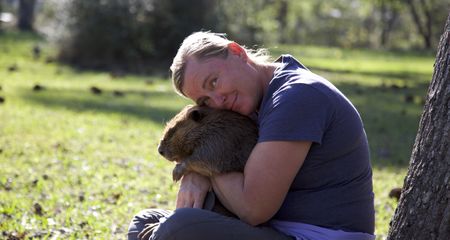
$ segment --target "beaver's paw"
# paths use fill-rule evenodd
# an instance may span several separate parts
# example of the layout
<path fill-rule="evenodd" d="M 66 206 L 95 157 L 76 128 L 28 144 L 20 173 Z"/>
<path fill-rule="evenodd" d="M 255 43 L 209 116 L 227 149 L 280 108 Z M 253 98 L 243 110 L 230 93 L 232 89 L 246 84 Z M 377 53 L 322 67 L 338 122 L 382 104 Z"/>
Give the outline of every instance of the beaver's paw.
<path fill-rule="evenodd" d="M 175 181 L 179 181 L 185 173 L 186 171 L 185 166 L 182 164 L 177 164 L 173 170 L 172 174 L 174 182 Z"/>

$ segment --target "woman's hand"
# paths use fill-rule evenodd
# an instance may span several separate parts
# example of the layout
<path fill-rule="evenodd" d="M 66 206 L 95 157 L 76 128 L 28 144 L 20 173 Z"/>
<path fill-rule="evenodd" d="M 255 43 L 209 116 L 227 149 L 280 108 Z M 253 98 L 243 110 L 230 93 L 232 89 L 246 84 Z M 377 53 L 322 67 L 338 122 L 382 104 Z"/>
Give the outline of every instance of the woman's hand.
<path fill-rule="evenodd" d="M 192 172 L 185 174 L 181 180 L 180 188 L 177 197 L 176 208 L 202 208 L 205 197 L 211 186 L 210 180 L 206 177 L 196 173 Z"/>

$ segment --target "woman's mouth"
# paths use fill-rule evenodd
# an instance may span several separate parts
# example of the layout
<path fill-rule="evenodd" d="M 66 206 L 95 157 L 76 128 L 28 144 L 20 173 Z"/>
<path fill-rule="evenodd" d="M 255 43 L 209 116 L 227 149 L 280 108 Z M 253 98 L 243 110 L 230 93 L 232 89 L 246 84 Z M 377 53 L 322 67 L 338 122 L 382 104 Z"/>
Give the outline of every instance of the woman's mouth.
<path fill-rule="evenodd" d="M 237 99 L 237 92 L 234 96 L 234 98 L 230 108 L 230 110 L 235 111 L 235 106 Z"/>

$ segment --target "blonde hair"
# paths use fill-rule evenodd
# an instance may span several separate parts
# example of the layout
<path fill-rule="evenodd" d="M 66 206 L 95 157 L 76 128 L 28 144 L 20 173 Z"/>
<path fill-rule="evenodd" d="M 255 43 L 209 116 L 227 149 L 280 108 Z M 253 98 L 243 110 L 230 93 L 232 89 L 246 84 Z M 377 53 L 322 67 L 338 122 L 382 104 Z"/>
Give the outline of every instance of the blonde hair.
<path fill-rule="evenodd" d="M 228 44 L 233 41 L 227 39 L 224 34 L 208 32 L 195 32 L 184 39 L 174 59 L 170 68 L 173 86 L 178 94 L 185 96 L 182 91 L 186 62 L 189 57 L 194 57 L 198 60 L 202 60 L 213 57 L 219 57 L 226 58 L 228 55 Z M 266 49 L 260 49 L 254 50 L 248 49 L 242 46 L 251 60 L 256 63 L 268 63 L 270 58 Z"/>

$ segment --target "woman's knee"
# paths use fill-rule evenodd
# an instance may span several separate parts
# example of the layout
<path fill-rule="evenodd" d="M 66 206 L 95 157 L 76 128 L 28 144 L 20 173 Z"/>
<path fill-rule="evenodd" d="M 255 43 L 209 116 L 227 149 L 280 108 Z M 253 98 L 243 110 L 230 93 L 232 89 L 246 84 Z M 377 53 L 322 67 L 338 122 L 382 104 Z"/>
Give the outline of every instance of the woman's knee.
<path fill-rule="evenodd" d="M 132 219 L 129 225 L 128 232 L 128 238 L 129 240 L 133 240 L 138 239 L 137 235 L 144 229 L 146 224 L 156 223 L 160 221 L 161 218 L 167 217 L 173 212 L 169 211 L 160 209 L 145 209 L 136 214 Z"/>
<path fill-rule="evenodd" d="M 205 231 L 209 231 L 207 225 L 208 225 L 222 217 L 217 215 L 219 214 L 209 211 L 200 209 L 192 208 L 183 208 L 175 210 L 172 215 L 160 224 L 158 228 L 154 233 L 152 239 L 157 240 L 162 239 L 166 240 L 175 239 L 197 239 L 204 236 Z"/>
<path fill-rule="evenodd" d="M 235 218 L 227 217 L 211 211 L 201 209 L 187 208 L 176 209 L 172 215 L 160 223 L 158 227 L 153 233 L 151 240 L 164 240 L 187 239 L 214 239 L 219 240 L 252 239 L 281 239 L 285 240 L 291 238 L 268 227 L 254 227 L 243 222 Z"/>

